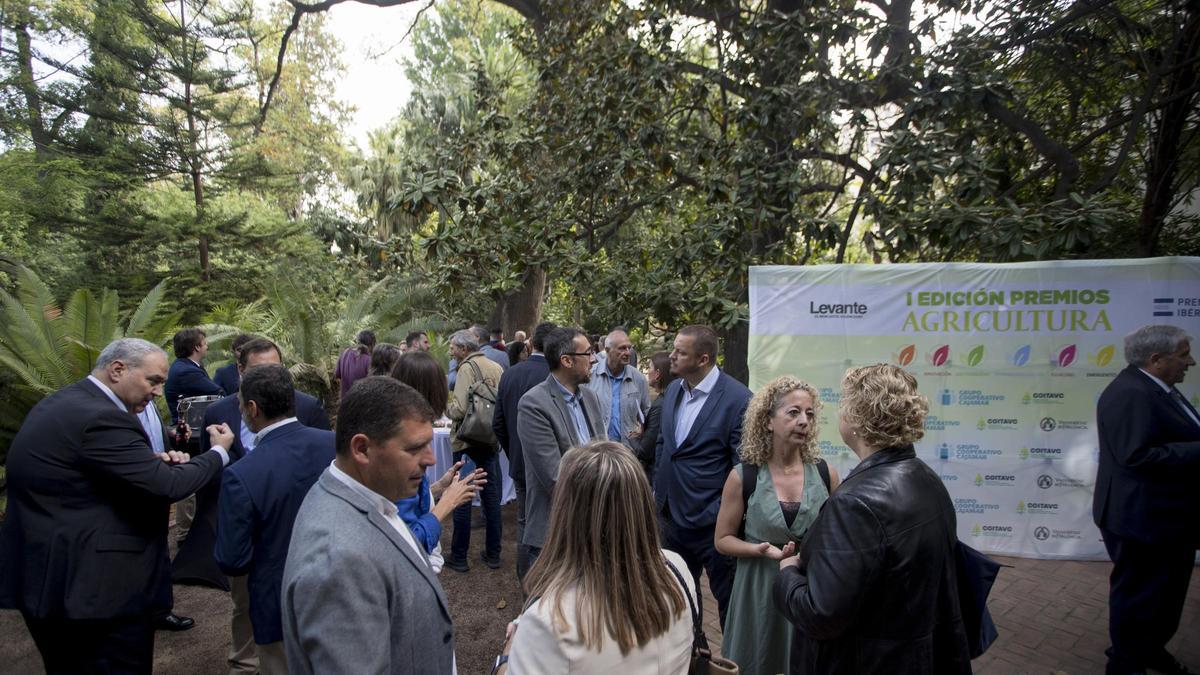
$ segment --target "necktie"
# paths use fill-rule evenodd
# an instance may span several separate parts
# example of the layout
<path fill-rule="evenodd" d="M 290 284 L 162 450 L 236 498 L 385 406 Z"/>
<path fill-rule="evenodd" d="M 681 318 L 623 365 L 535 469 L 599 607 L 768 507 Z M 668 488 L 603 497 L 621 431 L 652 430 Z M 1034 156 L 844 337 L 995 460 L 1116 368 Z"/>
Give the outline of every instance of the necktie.
<path fill-rule="evenodd" d="M 1191 407 L 1187 402 L 1184 396 L 1176 389 L 1172 387 L 1171 392 L 1171 396 L 1189 419 L 1198 426 L 1200 426 L 1200 419 L 1197 418 Z"/>

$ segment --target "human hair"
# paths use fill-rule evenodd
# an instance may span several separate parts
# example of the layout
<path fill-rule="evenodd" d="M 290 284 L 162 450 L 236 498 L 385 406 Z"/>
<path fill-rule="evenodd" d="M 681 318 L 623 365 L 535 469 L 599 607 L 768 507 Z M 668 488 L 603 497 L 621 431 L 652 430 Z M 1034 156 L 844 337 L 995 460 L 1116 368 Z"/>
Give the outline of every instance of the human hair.
<path fill-rule="evenodd" d="M 584 334 L 576 328 L 558 327 L 546 338 L 544 353 L 551 372 L 561 369 L 561 356 L 574 351 L 574 337 Z"/>
<path fill-rule="evenodd" d="M 650 355 L 650 360 L 658 375 L 656 379 L 647 383 L 657 391 L 661 393 L 665 391 L 670 382 L 674 379 L 670 372 L 670 352 L 660 351 Z"/>
<path fill-rule="evenodd" d="M 688 325 L 678 330 L 678 335 L 692 338 L 697 358 L 702 355 L 709 355 L 711 365 L 716 363 L 719 345 L 717 333 L 710 327 L 706 325 Z"/>
<path fill-rule="evenodd" d="M 515 341 L 507 345 L 506 351 L 511 365 L 515 365 L 519 363 L 521 354 L 525 349 L 526 343 L 521 341 Z"/>
<path fill-rule="evenodd" d="M 361 354 L 366 354 L 372 351 L 376 343 L 376 337 L 373 331 L 365 329 L 359 332 L 356 336 L 356 349 Z"/>
<path fill-rule="evenodd" d="M 474 324 L 468 328 L 475 336 L 479 345 L 483 345 L 489 342 L 490 337 L 490 333 L 487 328 L 480 324 Z"/>
<path fill-rule="evenodd" d="M 901 368 L 886 363 L 849 369 L 843 379 L 840 413 L 845 422 L 871 447 L 884 448 L 910 445 L 921 439 L 924 433 L 923 424 L 929 408 L 927 399 L 918 393 L 916 378 Z"/>
<path fill-rule="evenodd" d="M 230 346 L 230 351 L 236 355 L 245 344 L 255 339 L 255 336 L 247 333 L 240 333 L 232 339 Z"/>
<path fill-rule="evenodd" d="M 451 345 L 466 349 L 469 353 L 474 352 L 479 350 L 481 344 L 473 331 L 469 330 L 460 330 L 452 334 L 449 341 Z"/>
<path fill-rule="evenodd" d="M 243 345 L 241 350 L 238 354 L 237 361 L 241 369 L 245 370 L 250 356 L 255 354 L 273 350 L 278 354 L 282 363 L 282 354 L 277 344 L 270 340 L 265 338 L 254 338 Z"/>
<path fill-rule="evenodd" d="M 398 346 L 390 343 L 377 343 L 371 353 L 371 359 L 369 369 L 369 375 L 380 375 L 385 376 L 389 375 L 396 362 L 402 353 Z"/>
<path fill-rule="evenodd" d="M 423 336 L 427 336 L 426 331 L 420 330 L 413 331 L 406 335 L 405 339 L 405 343 L 409 348 L 413 347 L 418 340 Z"/>
<path fill-rule="evenodd" d="M 165 357 L 165 351 L 160 347 L 146 340 L 139 338 L 122 338 L 111 342 L 102 349 L 97 359 L 94 370 L 104 370 L 107 366 L 115 361 L 120 361 L 130 368 L 135 368 L 141 366 L 147 356 L 154 353 L 162 353 Z"/>
<path fill-rule="evenodd" d="M 531 340 L 532 346 L 535 351 L 544 352 L 545 342 L 547 338 L 558 326 L 551 322 L 544 322 L 539 324 L 534 328 Z"/>
<path fill-rule="evenodd" d="M 206 336 L 205 332 L 198 328 L 193 327 L 191 328 L 186 328 L 177 332 L 172 338 L 173 350 L 176 358 L 187 358 L 191 356 L 199 346 Z"/>
<path fill-rule="evenodd" d="M 818 392 L 813 386 L 797 378 L 785 375 L 773 379 L 753 395 L 744 413 L 741 452 L 741 461 L 760 466 L 765 465 L 773 454 L 773 433 L 768 428 L 771 417 L 781 408 L 783 397 L 797 390 L 806 392 L 812 400 L 814 413 L 819 414 L 821 406 Z M 819 455 L 818 440 L 818 426 L 815 419 L 810 425 L 808 438 L 800 450 L 800 458 L 806 463 L 814 463 Z"/>
<path fill-rule="evenodd" d="M 1141 367 L 1149 363 L 1152 354 L 1170 354 L 1176 352 L 1183 342 L 1190 342 L 1190 335 L 1181 328 L 1169 325 L 1148 325 L 1139 328 L 1125 337 L 1124 342 L 1124 353 L 1126 361 L 1131 365 Z"/>
<path fill-rule="evenodd" d="M 402 354 L 391 371 L 391 377 L 412 387 L 426 399 L 437 416 L 445 412 L 449 398 L 449 391 L 446 373 L 436 359 L 426 352 L 413 351 Z"/>
<path fill-rule="evenodd" d="M 573 590 L 576 595 L 574 624 L 587 649 L 600 652 L 607 637 L 615 640 L 623 656 L 665 632 L 689 605 L 662 552 L 650 485 L 638 460 L 624 445 L 609 441 L 596 441 L 568 451 L 562 458 L 552 501 L 547 541 L 526 579 L 527 596 L 541 598 L 551 609 L 552 624 L 561 634 L 570 630 L 562 605 L 563 594 Z"/>
<path fill-rule="evenodd" d="M 503 329 L 499 327 L 495 327 L 489 330 L 489 337 L 494 340 L 503 340 Z"/>
<path fill-rule="evenodd" d="M 412 387 L 390 377 L 369 376 L 356 382 L 339 403 L 335 438 L 337 455 L 349 455 L 351 438 L 358 434 L 363 434 L 376 443 L 382 443 L 394 437 L 399 431 L 401 424 L 407 420 L 414 420 L 432 422 L 435 418 L 434 412 L 427 400 Z"/>
<path fill-rule="evenodd" d="M 243 374 L 239 395 L 243 405 L 254 400 L 265 419 L 271 420 L 293 416 L 295 412 L 294 389 L 293 379 L 287 368 L 278 364 L 268 364 L 248 370 Z"/>

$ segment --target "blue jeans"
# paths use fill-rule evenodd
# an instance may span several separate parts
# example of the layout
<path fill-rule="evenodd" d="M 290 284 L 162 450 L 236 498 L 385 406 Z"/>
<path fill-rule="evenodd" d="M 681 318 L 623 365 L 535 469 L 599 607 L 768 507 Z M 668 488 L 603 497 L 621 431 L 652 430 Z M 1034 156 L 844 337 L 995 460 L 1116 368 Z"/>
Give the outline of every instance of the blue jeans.
<path fill-rule="evenodd" d="M 502 527 L 500 506 L 502 482 L 498 452 L 493 448 L 487 448 L 468 445 L 465 451 L 453 453 L 456 462 L 465 454 L 475 465 L 487 472 L 487 482 L 479 495 L 486 526 L 485 552 L 487 557 L 494 560 L 500 558 Z M 471 505 L 467 504 L 456 508 L 453 515 L 454 526 L 451 547 L 451 561 L 466 561 L 470 543 L 471 527 Z M 464 476 L 475 469 L 469 463 L 461 469 Z"/>

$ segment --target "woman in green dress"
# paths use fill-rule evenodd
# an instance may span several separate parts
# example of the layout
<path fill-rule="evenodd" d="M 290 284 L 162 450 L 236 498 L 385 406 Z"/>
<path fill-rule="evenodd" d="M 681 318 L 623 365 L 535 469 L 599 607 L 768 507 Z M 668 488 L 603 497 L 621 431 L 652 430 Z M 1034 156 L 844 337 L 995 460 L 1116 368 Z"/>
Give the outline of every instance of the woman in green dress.
<path fill-rule="evenodd" d="M 820 406 L 818 393 L 812 386 L 796 378 L 784 375 L 769 382 L 751 399 L 744 417 L 741 455 L 742 463 L 732 470 L 724 486 L 714 537 L 717 550 L 738 560 L 720 654 L 736 662 L 744 675 L 770 675 L 787 672 L 792 630 L 790 623 L 773 606 L 771 595 L 779 560 L 792 554 L 839 478 L 835 470 L 817 457 L 817 416 Z M 744 490 L 744 475 L 753 475 L 754 486 Z"/>

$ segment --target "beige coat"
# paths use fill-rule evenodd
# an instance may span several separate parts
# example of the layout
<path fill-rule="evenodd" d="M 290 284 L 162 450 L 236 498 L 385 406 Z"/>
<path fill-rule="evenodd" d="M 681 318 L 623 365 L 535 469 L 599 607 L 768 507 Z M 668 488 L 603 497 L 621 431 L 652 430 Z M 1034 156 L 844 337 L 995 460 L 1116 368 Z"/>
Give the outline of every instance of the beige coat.
<path fill-rule="evenodd" d="M 468 405 L 468 392 L 470 388 L 477 380 L 475 368 L 468 364 L 474 364 L 485 382 L 498 389 L 503 370 L 500 365 L 490 360 L 480 351 L 476 351 L 467 356 L 462 362 L 458 364 L 455 386 L 448 403 L 447 414 L 454 422 L 454 431 L 451 444 L 454 451 L 461 451 L 466 449 L 466 443 L 458 439 L 457 434 L 458 428 L 466 413 Z"/>

